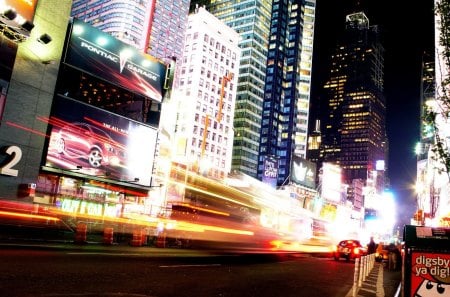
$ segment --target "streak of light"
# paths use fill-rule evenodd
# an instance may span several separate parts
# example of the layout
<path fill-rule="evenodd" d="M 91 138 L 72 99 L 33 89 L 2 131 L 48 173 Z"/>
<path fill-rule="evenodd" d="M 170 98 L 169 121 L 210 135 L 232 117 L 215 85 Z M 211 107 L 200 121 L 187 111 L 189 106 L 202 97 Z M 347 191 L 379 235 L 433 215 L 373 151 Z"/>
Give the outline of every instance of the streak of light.
<path fill-rule="evenodd" d="M 45 137 L 50 137 L 44 133 L 41 132 L 24 126 L 8 121 L 6 123 L 7 125 L 21 129 L 25 131 L 31 132 L 38 135 Z"/>
<path fill-rule="evenodd" d="M 230 214 L 225 212 L 217 211 L 205 208 L 193 206 L 189 204 L 185 203 L 183 203 L 178 205 L 186 207 L 193 209 L 202 211 L 207 212 L 224 216 L 230 216 Z"/>
<path fill-rule="evenodd" d="M 13 218 L 13 217 L 18 218 L 36 219 L 45 220 L 56 221 L 54 222 L 60 221 L 60 219 L 55 217 L 49 216 L 40 215 L 32 214 L 27 214 L 10 211 L 0 211 L 0 216 L 8 217 Z"/>

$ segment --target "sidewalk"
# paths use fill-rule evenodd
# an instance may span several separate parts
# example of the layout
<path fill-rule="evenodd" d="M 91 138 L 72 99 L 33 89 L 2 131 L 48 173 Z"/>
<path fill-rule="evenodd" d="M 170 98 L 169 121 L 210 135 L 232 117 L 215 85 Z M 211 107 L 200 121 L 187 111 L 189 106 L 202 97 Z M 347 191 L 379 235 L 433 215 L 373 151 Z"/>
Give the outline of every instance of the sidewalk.
<path fill-rule="evenodd" d="M 362 284 L 356 291 L 356 295 L 353 296 L 353 288 L 349 291 L 346 297 L 396 297 L 400 296 L 401 270 L 392 271 L 387 268 L 383 263 L 376 263 L 366 279 Z"/>

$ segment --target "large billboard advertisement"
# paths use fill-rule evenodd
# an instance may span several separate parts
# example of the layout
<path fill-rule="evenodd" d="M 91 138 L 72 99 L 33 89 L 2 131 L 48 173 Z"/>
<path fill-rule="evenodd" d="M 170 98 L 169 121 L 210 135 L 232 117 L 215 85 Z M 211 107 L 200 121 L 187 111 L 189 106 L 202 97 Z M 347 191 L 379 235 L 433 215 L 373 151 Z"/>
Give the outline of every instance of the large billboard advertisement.
<path fill-rule="evenodd" d="M 33 21 L 36 5 L 38 0 L 0 0 L 0 12 L 4 12 L 11 8 L 13 10 L 17 13 L 16 20 L 17 18 L 19 23 L 23 23 L 25 21 Z"/>
<path fill-rule="evenodd" d="M 291 165 L 291 181 L 297 184 L 310 188 L 315 189 L 316 185 L 315 178 L 316 180 L 316 164 L 303 158 L 293 155 Z"/>
<path fill-rule="evenodd" d="M 153 167 L 157 135 L 157 130 L 153 128 L 95 107 L 61 96 L 57 96 L 53 103 L 52 115 L 50 119 L 51 134 L 44 166 L 82 173 L 88 175 L 137 184 L 146 186 L 150 186 Z"/>
<path fill-rule="evenodd" d="M 86 72 L 136 93 L 143 95 L 157 101 L 161 102 L 163 95 L 163 88 L 167 66 L 152 56 L 141 53 L 137 49 L 122 42 L 110 35 L 79 20 L 74 19 L 73 22 L 66 53 L 64 59 L 64 63 Z"/>
<path fill-rule="evenodd" d="M 322 188 L 321 197 L 329 201 L 335 202 L 339 202 L 341 198 L 342 184 L 342 169 L 337 165 L 329 163 L 323 163 L 322 170 L 323 171 L 322 176 Z"/>

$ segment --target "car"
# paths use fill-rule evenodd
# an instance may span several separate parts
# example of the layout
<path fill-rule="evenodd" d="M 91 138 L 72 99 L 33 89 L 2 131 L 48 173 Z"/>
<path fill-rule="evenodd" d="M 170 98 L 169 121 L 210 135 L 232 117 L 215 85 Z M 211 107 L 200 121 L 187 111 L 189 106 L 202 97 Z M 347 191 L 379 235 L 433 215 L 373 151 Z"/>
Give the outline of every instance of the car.
<path fill-rule="evenodd" d="M 333 256 L 336 261 L 340 260 L 342 258 L 346 259 L 348 261 L 356 259 L 361 257 L 362 256 L 367 255 L 367 249 L 361 244 L 359 240 L 356 240 L 351 239 L 347 240 L 343 240 L 339 242 L 336 246 L 334 251 L 333 252 Z"/>
<path fill-rule="evenodd" d="M 107 132 L 100 128 L 86 123 L 76 122 L 67 125 L 61 128 L 56 135 L 55 145 L 57 153 L 63 154 L 71 158 L 86 159 L 92 168 L 99 168 L 102 166 L 124 166 L 126 155 L 124 146 L 120 143 L 114 140 Z"/>

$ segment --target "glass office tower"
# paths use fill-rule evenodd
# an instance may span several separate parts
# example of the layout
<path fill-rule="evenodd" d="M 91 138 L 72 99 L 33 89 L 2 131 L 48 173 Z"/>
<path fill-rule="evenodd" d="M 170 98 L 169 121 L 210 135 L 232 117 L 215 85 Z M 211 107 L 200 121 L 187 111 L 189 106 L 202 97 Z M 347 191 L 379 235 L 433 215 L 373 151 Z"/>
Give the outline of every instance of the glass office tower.
<path fill-rule="evenodd" d="M 266 160 L 273 159 L 278 169 L 277 185 L 281 186 L 289 182 L 291 164 L 293 156 L 306 158 L 308 125 L 312 63 L 315 9 L 315 1 L 289 1 L 285 2 L 274 0 L 272 8 L 266 75 L 264 88 L 263 111 L 261 125 L 261 133 L 258 162 L 258 178 L 264 180 L 264 175 L 266 171 Z"/>

